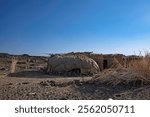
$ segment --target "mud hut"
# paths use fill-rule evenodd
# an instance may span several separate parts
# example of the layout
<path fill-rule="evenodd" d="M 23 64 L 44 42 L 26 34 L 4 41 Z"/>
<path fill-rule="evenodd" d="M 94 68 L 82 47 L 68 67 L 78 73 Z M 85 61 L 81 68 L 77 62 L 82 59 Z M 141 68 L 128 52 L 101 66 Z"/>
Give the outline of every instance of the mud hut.
<path fill-rule="evenodd" d="M 55 55 L 57 56 L 50 57 L 48 61 L 47 71 L 50 73 L 66 74 L 69 75 L 92 75 L 99 72 L 99 67 L 97 63 L 92 59 L 86 56 L 82 55 Z"/>

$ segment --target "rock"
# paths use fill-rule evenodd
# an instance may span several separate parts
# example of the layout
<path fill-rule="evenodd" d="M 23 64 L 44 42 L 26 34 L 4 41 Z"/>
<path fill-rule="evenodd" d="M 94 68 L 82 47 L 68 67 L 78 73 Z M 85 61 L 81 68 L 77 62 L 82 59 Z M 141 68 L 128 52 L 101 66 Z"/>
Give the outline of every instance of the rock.
<path fill-rule="evenodd" d="M 2 67 L 3 68 L 0 68 L 1 71 L 5 71 L 6 69 Z"/>

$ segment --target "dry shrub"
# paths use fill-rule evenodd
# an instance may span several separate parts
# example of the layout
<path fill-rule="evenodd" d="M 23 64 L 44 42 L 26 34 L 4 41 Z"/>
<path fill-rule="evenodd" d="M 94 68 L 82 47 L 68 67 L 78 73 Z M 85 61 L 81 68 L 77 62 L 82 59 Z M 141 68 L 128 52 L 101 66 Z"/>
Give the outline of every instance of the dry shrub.
<path fill-rule="evenodd" d="M 16 59 L 18 58 L 13 57 L 12 60 L 11 69 L 10 67 L 10 72 L 13 73 L 16 71 L 16 65 L 18 60 Z"/>
<path fill-rule="evenodd" d="M 118 68 L 114 68 L 108 69 L 105 70 L 93 77 L 93 79 L 92 79 L 96 84 L 103 83 L 114 86 L 121 84 L 127 85 L 130 84 L 137 86 L 138 85 L 142 86 L 144 81 L 146 81 L 145 77 L 144 77 L 139 74 L 134 72 L 130 69 L 119 67 Z"/>
<path fill-rule="evenodd" d="M 137 60 L 132 61 L 131 65 L 132 64 L 130 67 L 133 71 L 139 74 L 144 77 L 148 80 L 150 80 L 150 54 L 148 53 L 146 53 L 145 56 L 142 57 L 138 60 Z"/>
<path fill-rule="evenodd" d="M 137 85 L 143 86 L 143 84 L 149 84 L 150 82 L 150 53 L 149 55 L 148 53 L 143 56 L 139 56 L 139 58 L 133 58 L 130 62 L 130 66 L 126 68 L 122 66 L 121 67 L 119 63 L 118 62 L 114 68 L 107 69 L 103 71 L 95 76 L 94 76 L 92 80 L 96 83 L 102 83 L 109 84 L 115 86 L 120 84 L 124 84 L 128 85 L 130 84 L 135 85 L 139 84 Z"/>

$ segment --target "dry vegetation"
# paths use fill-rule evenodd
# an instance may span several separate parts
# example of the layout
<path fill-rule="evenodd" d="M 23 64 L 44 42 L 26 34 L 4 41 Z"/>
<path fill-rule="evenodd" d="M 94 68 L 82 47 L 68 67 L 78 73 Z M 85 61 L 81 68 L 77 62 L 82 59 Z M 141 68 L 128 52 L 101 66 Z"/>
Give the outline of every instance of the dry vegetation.
<path fill-rule="evenodd" d="M 148 53 L 146 54 L 145 55 L 145 56 L 141 58 L 141 59 L 137 61 L 133 61 L 132 64 L 132 66 L 130 68 L 137 73 L 146 78 L 146 80 L 150 81 L 150 54 Z"/>
<path fill-rule="evenodd" d="M 142 86 L 145 84 L 150 84 L 150 54 L 145 54 L 145 56 L 143 56 L 140 58 L 138 60 L 133 58 L 134 59 L 130 61 L 130 66 L 126 68 L 122 66 L 117 61 L 118 67 L 114 68 L 110 68 L 105 70 L 98 74 L 94 76 L 92 80 L 96 83 L 104 83 L 114 86 L 122 84 L 126 85 L 139 86 L 141 87 Z M 116 62 L 116 59 L 115 60 Z"/>
<path fill-rule="evenodd" d="M 0 78 L 0 99 L 110 99 L 108 98 L 117 99 L 150 99 L 150 54 L 147 53 L 143 56 L 137 59 L 132 59 L 127 67 L 122 65 L 127 61 L 117 61 L 117 59 L 114 59 L 114 63 L 111 67 L 100 72 L 92 77 L 70 77 L 56 76 L 53 74 L 49 75 L 44 72 L 39 71 L 39 63 L 45 67 L 45 58 L 44 61 L 40 58 L 38 62 L 36 58 L 30 58 L 28 62 L 30 66 L 26 67 L 26 59 L 22 59 L 18 61 L 15 59 L 11 59 L 10 66 L 10 72 L 14 72 L 16 73 L 6 76 Z M 24 65 L 26 69 L 32 67 L 32 70 L 36 68 L 36 71 L 23 71 L 15 72 L 14 70 L 19 70 Z M 4 71 L 1 67 L 1 73 L 6 72 L 6 67 Z M 2 64 L 4 68 L 6 66 Z"/>
<path fill-rule="evenodd" d="M 10 70 L 11 73 L 14 73 L 16 69 L 16 65 L 18 60 L 16 58 L 12 58 L 12 62 Z"/>

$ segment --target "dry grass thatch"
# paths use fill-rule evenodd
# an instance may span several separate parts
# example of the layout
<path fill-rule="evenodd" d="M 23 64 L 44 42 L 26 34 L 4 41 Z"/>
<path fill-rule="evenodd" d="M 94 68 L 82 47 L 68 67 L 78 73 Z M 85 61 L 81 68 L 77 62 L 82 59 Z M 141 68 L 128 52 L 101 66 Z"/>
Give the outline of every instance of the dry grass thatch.
<path fill-rule="evenodd" d="M 97 75 L 93 77 L 93 81 L 97 82 L 98 83 L 104 83 L 115 86 L 121 84 L 127 84 L 125 85 L 132 83 L 132 85 L 140 85 L 142 86 L 144 81 L 148 82 L 147 81 L 150 82 L 150 81 L 147 80 L 146 78 L 139 74 L 134 72 L 130 69 L 124 68 L 118 68 L 114 69 L 109 69 L 105 70 L 99 74 L 97 74 Z"/>
<path fill-rule="evenodd" d="M 144 77 L 148 79 L 146 80 L 150 80 L 150 54 L 148 53 L 146 54 L 145 55 L 145 56 L 141 58 L 141 59 L 137 61 L 133 61 L 131 66 L 130 67 L 134 72 L 138 73 Z"/>

